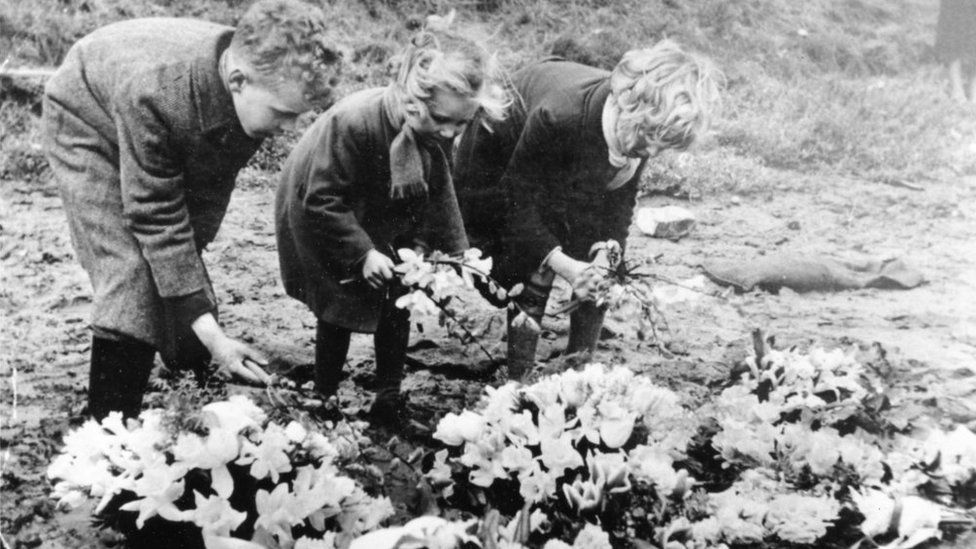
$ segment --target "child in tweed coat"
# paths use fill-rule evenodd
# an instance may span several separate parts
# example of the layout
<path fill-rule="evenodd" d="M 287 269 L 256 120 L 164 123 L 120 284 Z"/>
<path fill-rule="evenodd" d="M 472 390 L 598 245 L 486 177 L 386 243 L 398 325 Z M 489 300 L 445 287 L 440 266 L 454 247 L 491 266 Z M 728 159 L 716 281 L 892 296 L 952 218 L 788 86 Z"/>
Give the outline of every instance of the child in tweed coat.
<path fill-rule="evenodd" d="M 485 121 L 499 120 L 505 108 L 504 89 L 493 80 L 494 62 L 483 50 L 467 40 L 448 34 L 423 32 L 406 49 L 396 81 L 385 88 L 367 89 L 348 96 L 331 108 L 310 127 L 284 164 L 276 209 L 278 247 L 282 277 L 287 294 L 306 303 L 318 319 L 315 353 L 316 387 L 326 397 L 336 392 L 349 346 L 351 332 L 374 332 L 378 393 L 370 415 L 381 424 L 396 420 L 403 403 L 399 392 L 409 331 L 409 313 L 393 305 L 401 289 L 394 281 L 394 251 L 402 247 L 456 253 L 468 248 L 450 174 L 451 140 L 480 112 Z"/>
<path fill-rule="evenodd" d="M 200 371 L 212 359 L 220 371 L 258 382 L 266 380 L 261 354 L 224 334 L 217 322 L 215 295 L 200 253 L 215 235 L 226 210 L 236 176 L 265 137 L 292 126 L 298 115 L 330 100 L 338 58 L 328 46 L 324 15 L 317 9 L 296 0 L 260 0 L 247 11 L 236 29 L 196 20 L 159 18 L 125 21 L 100 28 L 75 44 L 46 86 L 43 102 L 44 147 L 62 196 L 76 253 L 94 287 L 93 331 L 88 412 L 97 418 L 118 410 L 129 416 L 138 414 L 156 351 L 168 361 Z"/>
<path fill-rule="evenodd" d="M 612 72 L 553 58 L 528 66 L 512 75 L 517 101 L 510 118 L 490 132 L 476 124 L 469 125 L 458 146 L 455 175 L 462 213 L 472 244 L 494 258 L 493 276 L 507 287 L 523 282 L 525 289 L 515 300 L 536 323 L 518 321 L 512 313 L 508 329 L 508 364 L 510 376 L 521 377 L 534 362 L 539 328 L 556 274 L 581 290 L 607 270 L 606 241 L 613 240 L 624 246 L 643 168 L 656 154 L 667 149 L 684 149 L 705 131 L 718 89 L 708 64 L 681 50 L 674 42 L 663 41 L 651 48 L 628 51 Z M 572 315 L 567 352 L 592 351 L 602 326 L 604 310 L 585 302 Z"/>

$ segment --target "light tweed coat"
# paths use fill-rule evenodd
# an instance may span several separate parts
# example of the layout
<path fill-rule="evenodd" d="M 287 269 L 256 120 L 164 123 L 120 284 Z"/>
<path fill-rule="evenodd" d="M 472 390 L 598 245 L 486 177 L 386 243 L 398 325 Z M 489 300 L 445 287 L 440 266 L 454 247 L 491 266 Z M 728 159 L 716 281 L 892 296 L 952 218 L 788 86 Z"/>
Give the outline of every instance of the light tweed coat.
<path fill-rule="evenodd" d="M 237 174 L 261 143 L 246 136 L 237 118 L 230 95 L 219 77 L 219 58 L 231 41 L 234 29 L 191 19 L 139 19 L 108 25 L 79 40 L 45 88 L 43 126 L 46 153 L 60 188 L 75 250 L 94 287 L 93 327 L 104 334 L 123 334 L 150 343 L 165 354 L 174 350 L 174 339 L 189 331 L 185 311 L 215 310 L 214 291 L 199 253 L 215 236 L 227 207 Z"/>

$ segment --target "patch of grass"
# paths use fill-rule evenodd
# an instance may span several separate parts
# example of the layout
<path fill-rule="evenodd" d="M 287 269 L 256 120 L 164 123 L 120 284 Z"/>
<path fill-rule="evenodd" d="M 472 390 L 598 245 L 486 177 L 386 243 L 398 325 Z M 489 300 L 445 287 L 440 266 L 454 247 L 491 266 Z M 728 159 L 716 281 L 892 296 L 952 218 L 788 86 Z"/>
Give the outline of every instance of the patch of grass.
<path fill-rule="evenodd" d="M 956 172 L 972 170 L 976 161 L 967 161 L 955 152 L 961 136 L 972 135 L 976 132 L 976 109 L 950 101 L 943 92 L 940 78 L 929 69 L 902 76 L 861 79 L 837 77 L 820 80 L 808 78 L 787 81 L 761 77 L 735 91 L 731 98 L 732 108 L 719 135 L 719 143 L 740 155 L 759 159 L 768 166 L 781 169 L 835 172 L 869 178 L 890 177 L 893 173 L 909 178 L 939 176 L 940 171 L 954 164 Z"/>
<path fill-rule="evenodd" d="M 777 170 L 843 174 L 869 178 L 918 178 L 976 171 L 971 148 L 976 141 L 973 108 L 948 102 L 943 89 L 944 75 L 931 64 L 937 0 L 808 0 L 700 0 L 692 3 L 673 0 L 358 0 L 316 0 L 327 12 L 336 37 L 344 46 L 346 64 L 339 95 L 388 82 L 390 60 L 427 15 L 457 8 L 465 32 L 486 42 L 497 51 L 504 66 L 514 70 L 553 51 L 599 66 L 611 67 L 623 51 L 668 37 L 713 58 L 728 78 L 726 109 L 713 146 L 689 161 L 660 160 L 655 177 L 673 178 L 702 189 L 743 191 L 774 184 L 784 178 Z M 0 56 L 14 65 L 56 65 L 75 39 L 108 22 L 143 16 L 188 16 L 232 24 L 249 3 L 241 0 L 51 0 L 0 0 Z M 0 114 L 3 143 L 4 178 L 30 178 L 44 161 L 36 148 L 35 118 L 13 112 L 24 107 L 5 104 Z M 281 137 L 268 143 L 251 162 L 250 170 L 275 172 L 298 136 Z"/>

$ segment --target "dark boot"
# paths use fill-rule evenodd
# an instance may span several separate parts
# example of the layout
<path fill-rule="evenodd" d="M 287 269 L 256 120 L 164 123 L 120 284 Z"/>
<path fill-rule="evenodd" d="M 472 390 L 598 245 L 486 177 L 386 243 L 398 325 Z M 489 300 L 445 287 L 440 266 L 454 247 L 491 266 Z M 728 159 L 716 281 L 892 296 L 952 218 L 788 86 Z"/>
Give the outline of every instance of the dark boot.
<path fill-rule="evenodd" d="M 572 313 L 570 319 L 570 330 L 567 348 L 567 353 L 587 352 L 592 353 L 595 348 L 602 329 L 606 307 L 599 307 L 590 302 L 585 302 Z"/>
<path fill-rule="evenodd" d="M 349 330 L 319 320 L 317 325 L 315 351 L 315 365 L 314 378 L 316 390 L 326 399 L 336 394 L 342 377 L 343 368 L 348 352 L 351 334 Z"/>
<path fill-rule="evenodd" d="M 113 411 L 121 411 L 126 418 L 137 417 L 141 410 L 143 395 L 146 389 L 156 350 L 150 345 L 130 338 L 112 339 L 95 336 L 92 341 L 90 374 L 88 396 L 88 414 L 97 420 L 101 420 Z"/>
<path fill-rule="evenodd" d="M 404 364 L 410 331 L 409 312 L 395 307 L 395 299 L 389 299 L 384 302 L 374 339 L 376 364 L 376 378 L 377 396 L 369 413 L 372 421 L 385 425 L 394 425 L 400 423 L 406 418 L 401 416 L 404 409 L 405 399 L 399 394 L 404 374 Z"/>

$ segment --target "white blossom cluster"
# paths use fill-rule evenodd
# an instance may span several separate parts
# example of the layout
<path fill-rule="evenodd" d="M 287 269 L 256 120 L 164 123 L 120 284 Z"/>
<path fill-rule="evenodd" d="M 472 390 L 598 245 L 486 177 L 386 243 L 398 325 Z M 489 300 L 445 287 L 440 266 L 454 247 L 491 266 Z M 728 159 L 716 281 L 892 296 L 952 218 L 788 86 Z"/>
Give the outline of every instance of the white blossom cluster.
<path fill-rule="evenodd" d="M 467 249 L 459 260 L 435 251 L 429 257 L 407 248 L 401 248 L 397 252 L 402 262 L 396 265 L 394 270 L 400 277 L 400 282 L 411 290 L 396 300 L 395 304 L 398 308 L 405 309 L 417 314 L 436 315 L 440 313 L 439 303 L 457 294 L 463 288 L 474 288 L 474 278 L 486 279 L 492 270 L 492 258 L 481 258 L 481 251 L 476 248 Z M 493 291 L 505 293 L 501 288 L 493 288 Z"/>
<path fill-rule="evenodd" d="M 582 512 L 600 509 L 607 494 L 627 491 L 635 479 L 653 484 L 659 493 L 668 494 L 688 484 L 687 473 L 672 468 L 675 458 L 680 458 L 697 426 L 689 412 L 680 406 L 676 394 L 623 367 L 608 368 L 599 364 L 590 364 L 582 371 L 571 370 L 545 378 L 532 385 L 524 386 L 512 382 L 498 388 L 488 387 L 477 410 L 447 415 L 439 423 L 434 437 L 449 446 L 463 446 L 463 453 L 455 460 L 467 471 L 470 483 L 487 488 L 500 479 L 517 479 L 521 498 L 533 505 L 562 496 L 573 509 Z M 427 474 L 434 485 L 450 488 L 450 470 L 445 449 L 435 455 L 435 465 Z M 637 440 L 631 439 L 638 424 L 646 435 Z M 561 491 L 556 492 L 560 480 L 564 480 Z"/>
<path fill-rule="evenodd" d="M 356 458 L 362 440 L 357 427 L 343 422 L 326 434 L 311 431 L 294 421 L 285 426 L 267 420 L 267 415 L 246 396 L 232 396 L 228 400 L 205 405 L 200 418 L 207 434 L 168 431 L 162 409 L 145 410 L 138 419 L 124 424 L 121 415 L 115 412 L 99 423 L 92 419 L 66 436 L 64 450 L 48 468 L 48 476 L 55 481 L 54 495 L 62 506 L 76 507 L 89 497 L 101 498 L 94 512 L 99 513 L 114 497 L 130 491 L 136 498 L 120 507 L 122 511 L 137 512 L 136 526 L 141 529 L 147 520 L 157 515 L 168 521 L 192 522 L 201 528 L 207 548 L 331 549 L 379 526 L 380 522 L 394 513 L 389 498 L 372 498 L 355 481 L 341 474 L 335 461 Z M 233 539 L 232 532 L 248 518 L 246 513 L 231 506 L 230 497 L 238 489 L 230 468 L 245 469 L 254 482 L 243 483 L 254 488 L 253 499 L 257 512 L 252 540 Z M 210 485 L 206 493 L 193 490 L 193 507 L 176 506 L 187 490 L 186 476 L 192 471 L 209 473 Z M 293 539 L 293 528 L 301 525 L 317 532 L 322 536 Z M 325 531 L 329 518 L 338 524 L 338 531 Z"/>
<path fill-rule="evenodd" d="M 737 483 L 728 490 L 709 496 L 714 515 L 703 521 L 683 525 L 692 538 L 703 542 L 754 543 L 772 536 L 794 543 L 814 543 L 839 516 L 843 504 L 851 507 L 866 517 L 860 528 L 866 536 L 898 533 L 890 549 L 907 549 L 940 535 L 939 522 L 948 510 L 944 506 L 919 497 L 919 488 L 936 477 L 958 487 L 976 481 L 976 435 L 961 425 L 948 433 L 935 429 L 924 440 L 901 435 L 888 439 L 860 428 L 847 428 L 843 435 L 836 425 L 863 410 L 869 381 L 862 366 L 844 352 L 813 349 L 809 353 L 774 351 L 766 355 L 761 364 L 720 395 L 711 411 L 720 426 L 711 443 L 727 465 L 745 469 Z M 812 491 L 802 492 L 785 481 L 803 471 L 808 471 L 818 481 Z M 840 500 L 841 482 L 835 478 L 836 466 L 847 466 L 856 476 L 845 480 L 853 496 Z"/>

